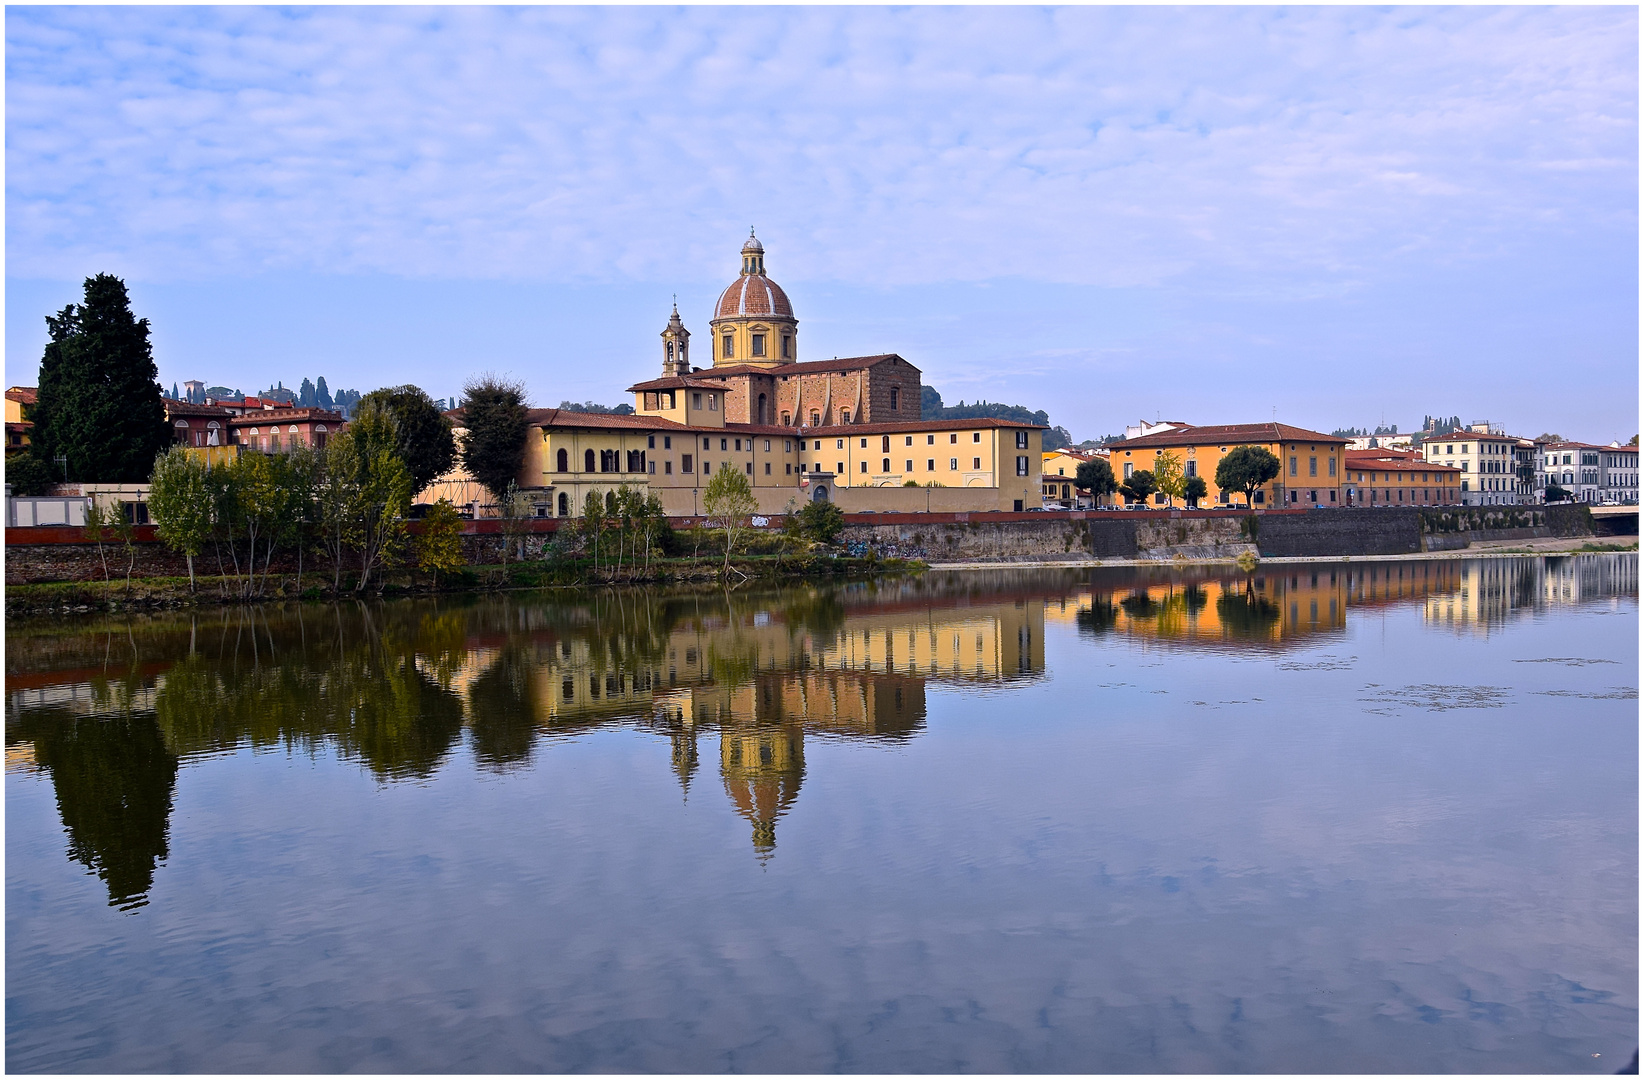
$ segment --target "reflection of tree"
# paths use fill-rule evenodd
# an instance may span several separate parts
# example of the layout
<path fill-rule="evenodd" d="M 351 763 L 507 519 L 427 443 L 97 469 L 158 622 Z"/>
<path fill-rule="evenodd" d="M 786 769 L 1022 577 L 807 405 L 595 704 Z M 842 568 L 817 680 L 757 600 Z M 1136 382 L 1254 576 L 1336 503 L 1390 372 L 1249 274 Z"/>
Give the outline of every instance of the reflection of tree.
<path fill-rule="evenodd" d="M 1107 597 L 1095 597 L 1089 608 L 1080 608 L 1075 613 L 1075 623 L 1080 632 L 1094 636 L 1103 634 L 1113 629 L 1117 621 L 1117 609 Z"/>
<path fill-rule="evenodd" d="M 1158 610 L 1158 605 L 1146 592 L 1135 592 L 1123 598 L 1120 602 L 1120 606 L 1131 619 L 1137 621 L 1155 616 Z"/>
<path fill-rule="evenodd" d="M 146 904 L 157 862 L 167 857 L 168 821 L 178 767 L 177 758 L 168 752 L 151 713 L 139 713 L 120 716 L 71 718 L 44 712 L 29 725 L 36 761 L 51 774 L 63 823 L 69 837 L 68 852 L 107 884 L 110 904 L 129 909 Z"/>
<path fill-rule="evenodd" d="M 1247 590 L 1243 593 L 1225 592 L 1217 599 L 1216 605 L 1218 617 L 1227 635 L 1236 638 L 1258 638 L 1270 636 L 1272 628 L 1279 622 L 1281 615 L 1278 605 Z"/>
<path fill-rule="evenodd" d="M 472 722 L 471 731 L 476 762 L 482 767 L 497 771 L 505 771 L 528 760 L 534 743 L 537 687 L 532 675 L 535 666 L 526 650 L 520 647 L 510 647 L 469 686 L 469 705 Z"/>

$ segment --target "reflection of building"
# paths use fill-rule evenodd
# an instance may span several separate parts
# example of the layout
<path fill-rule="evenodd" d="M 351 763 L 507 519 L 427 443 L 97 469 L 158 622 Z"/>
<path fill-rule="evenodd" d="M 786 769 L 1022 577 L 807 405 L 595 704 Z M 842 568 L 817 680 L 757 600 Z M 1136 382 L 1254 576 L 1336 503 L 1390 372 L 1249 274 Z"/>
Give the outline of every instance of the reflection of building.
<path fill-rule="evenodd" d="M 1046 618 L 1072 620 L 1081 631 L 1099 635 L 1106 633 L 1191 643 L 1256 642 L 1278 645 L 1344 629 L 1348 576 L 1343 570 L 1308 567 L 1291 572 L 1267 572 L 1249 576 L 1227 573 L 1155 571 L 1138 580 L 1136 574 L 1093 573 L 1091 586 L 1046 611 Z"/>
<path fill-rule="evenodd" d="M 1428 622 L 1485 635 L 1516 615 L 1556 606 L 1575 606 L 1607 596 L 1637 595 L 1638 586 L 1636 554 L 1582 554 L 1566 556 L 1492 558 L 1460 561 L 1457 565 L 1455 585 L 1449 591 L 1428 597 L 1424 606 L 1424 617 Z"/>
<path fill-rule="evenodd" d="M 793 805 L 804 776 L 803 726 L 795 721 L 776 727 L 738 725 L 721 728 L 721 773 L 727 793 L 740 814 L 752 824 L 754 851 L 767 859 L 775 848 L 775 821 Z"/>

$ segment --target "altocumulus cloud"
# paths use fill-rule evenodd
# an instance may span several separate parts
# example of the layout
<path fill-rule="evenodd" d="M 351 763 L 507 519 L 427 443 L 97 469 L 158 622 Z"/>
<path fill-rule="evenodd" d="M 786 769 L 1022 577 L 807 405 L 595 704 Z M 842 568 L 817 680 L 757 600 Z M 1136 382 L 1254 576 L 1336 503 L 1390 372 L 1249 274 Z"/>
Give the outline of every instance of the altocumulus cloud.
<path fill-rule="evenodd" d="M 591 282 L 723 276 L 727 236 L 754 224 L 782 238 L 781 277 L 894 285 L 1017 277 L 1089 285 L 1156 285 L 1183 275 L 1258 276 L 1277 289 L 1384 276 L 1410 258 L 1464 265 L 1587 236 L 1637 237 L 1637 18 L 1635 8 L 1402 10 L 1328 9 L 502 9 L 12 8 L 7 15 L 7 253 L 10 277 L 77 279 L 91 265 L 157 281 L 282 271 Z"/>

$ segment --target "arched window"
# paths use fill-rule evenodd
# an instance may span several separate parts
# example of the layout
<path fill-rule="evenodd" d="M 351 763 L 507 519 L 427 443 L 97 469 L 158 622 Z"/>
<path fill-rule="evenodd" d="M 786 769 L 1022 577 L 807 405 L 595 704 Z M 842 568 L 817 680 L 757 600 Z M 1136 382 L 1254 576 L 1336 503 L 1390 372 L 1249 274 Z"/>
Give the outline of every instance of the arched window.
<path fill-rule="evenodd" d="M 561 492 L 558 496 L 558 516 L 563 517 L 569 516 L 569 499 L 567 493 Z M 562 449 L 561 454 L 565 453 Z"/>
<path fill-rule="evenodd" d="M 889 458 L 884 458 L 882 461 L 882 474 L 889 474 L 891 469 L 891 463 Z"/>
<path fill-rule="evenodd" d="M 783 412 L 781 418 L 782 426 L 791 426 L 791 414 L 788 412 Z"/>
<path fill-rule="evenodd" d="M 584 463 L 584 472 L 595 472 L 595 452 L 591 449 L 585 450 Z"/>
<path fill-rule="evenodd" d="M 882 444 L 881 451 L 887 454 L 890 449 L 890 437 L 887 435 L 882 437 Z M 886 471 L 888 472 L 888 465 L 887 463 Z"/>
<path fill-rule="evenodd" d="M 841 413 L 841 423 L 847 425 L 851 423 L 851 414 L 848 410 Z"/>
<path fill-rule="evenodd" d="M 569 465 L 569 455 L 566 449 L 562 448 L 557 451 L 556 460 L 556 471 L 562 473 L 567 472 Z"/>
<path fill-rule="evenodd" d="M 811 426 L 820 426 L 820 414 L 816 411 L 812 411 L 811 416 Z"/>

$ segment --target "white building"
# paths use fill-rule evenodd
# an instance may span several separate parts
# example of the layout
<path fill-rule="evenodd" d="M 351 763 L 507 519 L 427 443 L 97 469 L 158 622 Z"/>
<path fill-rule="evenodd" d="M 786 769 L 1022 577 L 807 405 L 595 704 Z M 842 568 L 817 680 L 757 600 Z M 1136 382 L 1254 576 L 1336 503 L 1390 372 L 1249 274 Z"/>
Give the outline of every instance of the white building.
<path fill-rule="evenodd" d="M 1427 438 L 1423 444 L 1423 457 L 1430 463 L 1456 467 L 1461 470 L 1460 485 L 1463 505 L 1516 505 L 1535 501 L 1534 496 L 1526 492 L 1517 472 L 1519 445 L 1527 441 L 1510 435 L 1486 422 L 1477 422 L 1465 429 Z"/>
<path fill-rule="evenodd" d="M 1613 443 L 1608 446 L 1575 442 L 1562 442 L 1543 445 L 1537 470 L 1538 496 L 1544 501 L 1547 484 L 1555 483 L 1573 495 L 1578 501 L 1590 504 L 1616 503 L 1637 505 L 1639 501 L 1638 471 L 1639 467 L 1638 447 Z"/>

